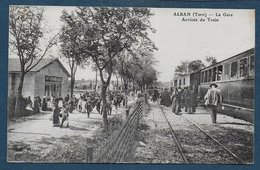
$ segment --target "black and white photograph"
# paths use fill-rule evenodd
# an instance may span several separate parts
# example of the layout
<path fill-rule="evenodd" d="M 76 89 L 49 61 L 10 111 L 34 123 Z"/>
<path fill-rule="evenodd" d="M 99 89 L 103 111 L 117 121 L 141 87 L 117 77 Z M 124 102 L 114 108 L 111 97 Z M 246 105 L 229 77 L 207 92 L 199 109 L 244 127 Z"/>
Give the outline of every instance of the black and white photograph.
<path fill-rule="evenodd" d="M 7 151 L 6 160 L 10 163 L 87 163 L 176 164 L 254 164 L 255 112 L 255 9 L 175 8 L 119 7 L 71 6 L 9 5 L 8 62 L 7 135 Z"/>

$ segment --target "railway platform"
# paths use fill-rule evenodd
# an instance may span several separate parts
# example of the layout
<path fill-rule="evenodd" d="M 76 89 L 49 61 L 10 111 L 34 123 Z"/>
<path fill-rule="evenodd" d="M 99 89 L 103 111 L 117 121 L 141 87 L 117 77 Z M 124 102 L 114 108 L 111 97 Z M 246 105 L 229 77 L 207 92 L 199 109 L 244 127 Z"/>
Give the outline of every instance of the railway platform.
<path fill-rule="evenodd" d="M 166 163 L 178 163 L 182 164 L 184 163 L 199 164 L 203 163 L 210 164 L 249 164 L 253 163 L 253 141 L 254 127 L 252 123 L 226 115 L 220 114 L 217 115 L 217 124 L 212 123 L 210 115 L 206 109 L 202 107 L 198 107 L 195 114 L 188 114 L 184 112 L 180 115 L 176 115 L 171 112 L 171 107 L 162 106 L 157 103 L 150 102 L 150 110 L 148 114 L 144 116 L 141 123 L 143 128 L 141 130 L 139 135 L 141 145 L 138 146 L 135 153 L 135 162 Z"/>

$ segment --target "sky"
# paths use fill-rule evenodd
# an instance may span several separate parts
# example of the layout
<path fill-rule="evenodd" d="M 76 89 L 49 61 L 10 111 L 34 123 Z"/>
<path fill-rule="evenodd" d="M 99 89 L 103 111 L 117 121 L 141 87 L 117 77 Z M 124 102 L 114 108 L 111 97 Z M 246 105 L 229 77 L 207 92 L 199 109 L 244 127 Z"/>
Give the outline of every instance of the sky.
<path fill-rule="evenodd" d="M 209 9 L 196 9 L 174 8 L 152 8 L 151 10 L 154 14 L 151 18 L 151 26 L 156 30 L 155 34 L 150 33 L 149 35 L 159 50 L 153 54 L 158 61 L 156 68 L 160 73 L 159 76 L 159 80 L 164 82 L 171 81 L 173 78 L 175 67 L 180 64 L 180 61 L 201 59 L 204 62 L 206 56 L 211 56 L 216 57 L 217 61 L 220 61 L 233 56 L 249 49 L 255 47 L 255 19 L 254 10 L 249 10 Z M 60 16 L 63 9 L 72 10 L 72 7 L 45 7 L 44 19 L 44 27 L 51 31 L 50 34 L 54 34 L 60 30 L 61 26 Z M 76 75 L 76 79 L 95 79 L 95 73 L 91 71 L 91 67 L 87 67 L 83 69 L 79 69 Z M 53 48 L 50 52 L 53 56 L 59 57 L 60 53 L 57 48 Z M 207 18 L 218 19 L 218 22 L 209 22 Z M 192 16 L 176 16 L 182 14 L 189 14 Z M 66 68 L 68 68 L 67 64 L 63 61 Z M 200 22 L 202 18 L 205 22 Z M 200 17 L 196 15 L 200 13 Z M 196 19 L 198 21 L 192 21 Z"/>
<path fill-rule="evenodd" d="M 161 72 L 161 80 L 166 81 L 172 79 L 175 67 L 179 64 L 181 60 L 193 60 L 200 59 L 205 61 L 205 56 L 211 56 L 216 57 L 217 61 L 220 61 L 230 57 L 254 47 L 255 39 L 255 33 L 254 15 L 254 11 L 244 10 L 234 10 L 196 9 L 153 9 L 154 15 L 151 21 L 154 28 L 157 29 L 157 33 L 151 37 L 159 49 L 155 54 L 159 62 L 157 69 Z M 219 22 L 183 22 L 181 17 L 173 16 L 176 12 L 205 13 L 209 15 L 212 14 L 212 19 L 216 18 L 215 13 L 221 14 L 219 18 Z M 232 17 L 228 17 L 227 14 L 232 14 Z M 198 19 L 207 17 L 194 17 Z"/>

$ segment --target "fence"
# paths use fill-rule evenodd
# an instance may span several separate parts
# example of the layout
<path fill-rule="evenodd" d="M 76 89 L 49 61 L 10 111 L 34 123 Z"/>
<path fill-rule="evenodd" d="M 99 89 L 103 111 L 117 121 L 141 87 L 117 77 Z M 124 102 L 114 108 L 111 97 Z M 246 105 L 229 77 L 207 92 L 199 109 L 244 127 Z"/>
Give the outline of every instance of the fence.
<path fill-rule="evenodd" d="M 147 105 L 145 101 L 145 99 L 141 99 L 130 113 L 125 123 L 124 123 L 122 127 L 112 140 L 108 143 L 102 151 L 100 155 L 94 160 L 94 162 L 99 163 L 104 163 L 127 162 L 128 159 L 129 161 L 130 154 L 133 149 L 134 143 L 134 139 L 135 135 L 137 132 L 138 123 L 141 117 L 145 107 L 147 107 Z"/>

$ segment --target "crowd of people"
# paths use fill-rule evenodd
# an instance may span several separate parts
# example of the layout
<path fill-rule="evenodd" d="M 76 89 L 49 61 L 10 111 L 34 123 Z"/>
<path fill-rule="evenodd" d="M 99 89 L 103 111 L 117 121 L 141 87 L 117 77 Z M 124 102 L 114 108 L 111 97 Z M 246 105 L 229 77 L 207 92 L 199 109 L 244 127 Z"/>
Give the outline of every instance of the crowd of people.
<path fill-rule="evenodd" d="M 160 98 L 160 104 L 165 106 L 167 107 L 171 106 L 172 108 L 172 112 L 178 115 L 179 114 L 181 113 L 181 108 L 184 108 L 186 112 L 190 114 L 196 112 L 197 100 L 197 96 L 196 92 L 192 86 L 189 86 L 184 88 L 177 87 L 179 88 L 173 87 L 169 88 L 164 88 L 162 92 L 160 93 L 159 94 L 158 89 L 154 89 L 152 96 L 152 100 L 155 101 Z"/>
<path fill-rule="evenodd" d="M 154 102 L 160 99 L 160 104 L 165 106 L 168 107 L 172 106 L 172 112 L 178 115 L 182 113 L 182 107 L 186 113 L 191 114 L 196 112 L 196 108 L 198 104 L 197 94 L 195 90 L 192 86 L 188 86 L 184 88 L 179 87 L 164 88 L 162 92 L 160 94 L 157 88 L 154 89 L 152 94 L 151 99 Z M 207 107 L 212 119 L 212 121 L 215 125 L 216 122 L 217 116 L 217 108 L 222 105 L 222 100 L 223 100 L 221 92 L 222 91 L 217 88 L 217 84 L 213 83 L 211 84 L 210 84 L 209 88 L 204 98 L 204 105 Z"/>
<path fill-rule="evenodd" d="M 80 113 L 84 114 L 86 113 L 88 118 L 89 116 L 90 118 L 90 113 L 95 109 L 96 109 L 98 113 L 102 114 L 103 110 L 101 109 L 106 109 L 108 115 L 112 115 L 112 106 L 114 105 L 115 109 L 117 110 L 121 105 L 125 106 L 125 99 L 124 95 L 121 90 L 117 90 L 111 91 L 109 90 L 106 95 L 107 97 L 105 106 L 103 107 L 102 99 L 100 94 L 96 92 L 86 92 L 80 95 L 78 98 L 74 95 L 71 97 L 68 93 L 63 99 L 62 97 L 56 98 L 53 96 L 44 96 L 42 100 L 39 96 L 35 97 L 33 104 L 30 97 L 30 96 L 26 98 L 26 102 L 27 106 L 26 109 L 32 111 L 36 113 L 40 113 L 40 110 L 45 111 L 53 111 L 53 125 L 63 127 L 64 123 L 68 122 L 67 123 L 67 126 L 69 126 L 68 117 L 69 119 L 69 114 L 73 112 L 73 110 L 77 110 Z"/>
<path fill-rule="evenodd" d="M 113 104 L 116 110 L 122 105 L 125 106 L 126 104 L 126 100 L 124 94 L 119 90 L 115 90 L 113 91 L 108 91 L 106 95 L 106 101 L 105 106 L 102 102 L 101 95 L 96 92 L 85 92 L 84 94 L 80 94 L 78 98 L 74 95 L 71 97 L 68 93 L 63 99 L 62 97 L 56 98 L 52 96 L 48 97 L 44 96 L 42 100 L 39 96 L 35 97 L 33 105 L 30 96 L 26 98 L 27 105 L 26 109 L 32 111 L 36 113 L 40 112 L 40 108 L 43 111 L 53 111 L 53 125 L 63 127 L 65 122 L 67 127 L 69 126 L 69 114 L 73 112 L 73 110 L 78 110 L 79 113 L 86 114 L 88 118 L 95 107 L 98 113 L 102 114 L 104 109 L 106 109 L 107 114 L 111 116 Z M 182 112 L 183 107 L 185 112 L 191 114 L 196 112 L 197 102 L 197 94 L 195 90 L 192 86 L 187 86 L 189 87 L 181 88 L 180 87 L 164 88 L 160 93 L 158 88 L 153 89 L 151 96 L 151 100 L 154 102 L 160 99 L 160 104 L 172 108 L 172 112 L 179 116 Z M 217 85 L 213 83 L 210 87 L 204 98 L 205 104 L 209 109 L 212 118 L 212 122 L 216 124 L 216 112 L 218 106 L 222 105 L 222 100 L 221 91 L 217 89 Z M 136 92 L 130 92 L 130 96 L 133 97 L 135 96 Z"/>

